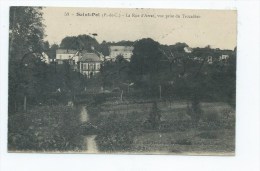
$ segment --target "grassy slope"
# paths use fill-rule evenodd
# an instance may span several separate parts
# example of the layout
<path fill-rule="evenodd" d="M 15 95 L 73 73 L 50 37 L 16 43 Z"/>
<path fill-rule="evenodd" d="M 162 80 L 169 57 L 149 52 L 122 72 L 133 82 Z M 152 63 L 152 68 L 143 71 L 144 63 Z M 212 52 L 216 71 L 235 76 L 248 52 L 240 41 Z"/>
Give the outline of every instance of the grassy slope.
<path fill-rule="evenodd" d="M 165 153 L 169 152 L 176 153 L 197 153 L 205 154 L 210 153 L 219 153 L 232 154 L 235 149 L 235 126 L 225 126 L 230 122 L 234 122 L 235 118 L 235 112 L 230 106 L 224 103 L 202 103 L 201 106 L 205 117 L 209 114 L 217 115 L 219 121 L 222 125 L 217 127 L 207 126 L 203 122 L 200 127 L 192 128 L 183 126 L 181 131 L 179 127 L 182 123 L 182 121 L 188 121 L 191 119 L 187 114 L 187 102 L 160 102 L 158 105 L 162 115 L 162 120 L 170 126 L 163 130 L 144 130 L 140 125 L 131 130 L 132 139 L 129 150 L 133 152 L 141 152 L 146 153 L 159 151 Z M 130 124 L 141 125 L 143 121 L 148 117 L 152 103 L 142 104 L 138 104 L 112 103 L 110 102 L 103 105 L 99 109 L 99 121 L 97 121 L 103 125 L 116 124 L 119 126 L 114 126 L 112 129 L 116 128 L 119 132 L 124 129 L 124 125 L 120 125 L 119 123 L 123 123 L 126 125 Z M 224 114 L 229 112 L 230 118 L 226 119 Z M 115 151 L 116 147 L 108 150 Z M 103 150 L 108 151 L 105 147 Z M 117 144 L 113 144 L 112 146 Z"/>

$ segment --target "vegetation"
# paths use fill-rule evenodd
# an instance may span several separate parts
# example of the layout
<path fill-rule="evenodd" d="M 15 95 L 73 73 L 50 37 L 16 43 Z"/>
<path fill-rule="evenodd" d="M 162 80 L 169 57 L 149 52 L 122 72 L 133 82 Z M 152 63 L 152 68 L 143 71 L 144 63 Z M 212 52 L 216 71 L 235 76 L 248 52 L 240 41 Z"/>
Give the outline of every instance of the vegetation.
<path fill-rule="evenodd" d="M 93 51 L 93 50 L 98 48 L 99 46 L 99 44 L 96 39 L 88 35 L 80 35 L 76 36 L 68 36 L 61 40 L 60 48 L 65 49 L 84 50 Z"/>
<path fill-rule="evenodd" d="M 43 41 L 44 31 L 41 8 L 33 7 L 11 7 L 10 12 L 9 100 L 9 150 L 61 151 L 81 150 L 82 143 L 80 138 L 81 134 L 97 134 L 96 141 L 101 151 L 109 152 L 116 151 L 145 151 L 162 150 L 180 152 L 186 151 L 183 146 L 192 151 L 200 151 L 203 145 L 206 150 L 213 145 L 216 151 L 223 149 L 233 152 L 234 148 L 235 108 L 236 74 L 236 50 L 226 50 L 214 49 L 209 46 L 202 48 L 195 48 L 191 51 L 184 50 L 189 46 L 185 43 L 177 43 L 173 45 L 162 45 L 150 38 L 146 38 L 135 41 L 103 42 L 99 44 L 95 38 L 96 34 L 89 35 L 69 36 L 64 38 L 59 45 L 52 45 Z M 59 64 L 53 62 L 46 64 L 43 58 L 43 51 L 55 58 L 55 51 L 59 48 L 81 50 L 108 55 L 110 45 L 134 46 L 133 54 L 130 61 L 125 60 L 122 55 L 118 55 L 115 61 L 104 61 L 99 73 L 92 78 L 88 78 L 73 69 L 69 63 Z M 97 126 L 97 130 L 82 130 L 78 107 L 72 108 L 74 103 L 87 106 L 91 120 Z M 223 54 L 229 55 L 229 59 L 219 60 L 219 56 Z M 224 144 L 218 144 L 218 139 L 224 142 Z M 209 62 L 209 57 L 213 58 Z"/>
<path fill-rule="evenodd" d="M 12 151 L 27 151 L 25 150 L 34 151 L 80 151 L 82 142 L 81 141 L 79 133 L 79 111 L 63 105 L 57 105 L 53 106 L 39 106 L 29 110 L 26 112 L 20 112 L 9 116 L 8 142 L 8 149 Z"/>
<path fill-rule="evenodd" d="M 234 143 L 235 139 L 234 135 L 235 127 L 234 123 L 235 119 L 235 114 L 232 107 L 224 103 L 207 103 L 203 102 L 200 109 L 206 112 L 211 111 L 219 116 L 218 120 L 208 120 L 206 116 L 195 125 L 186 111 L 186 102 L 175 101 L 171 107 L 168 102 L 158 102 L 157 107 L 161 112 L 160 128 L 156 129 L 147 128 L 145 120 L 150 117 L 150 113 L 154 110 L 154 106 L 152 102 L 141 103 L 137 102 L 125 102 L 115 105 L 116 102 L 110 104 L 107 100 L 101 107 L 88 107 L 90 113 L 96 111 L 91 121 L 95 126 L 96 124 L 100 131 L 94 133 L 97 134 L 96 141 L 101 152 L 142 152 L 146 153 L 158 151 L 165 152 L 183 153 L 202 152 L 216 153 L 221 151 L 230 153 L 234 152 Z M 230 119 L 226 119 L 224 114 L 226 110 L 230 110 Z"/>

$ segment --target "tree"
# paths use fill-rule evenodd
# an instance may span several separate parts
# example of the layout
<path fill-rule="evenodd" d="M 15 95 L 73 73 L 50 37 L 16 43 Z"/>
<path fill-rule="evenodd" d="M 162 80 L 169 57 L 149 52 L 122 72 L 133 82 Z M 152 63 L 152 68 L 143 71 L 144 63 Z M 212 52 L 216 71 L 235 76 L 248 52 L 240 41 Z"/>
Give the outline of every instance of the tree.
<path fill-rule="evenodd" d="M 59 47 L 59 45 L 55 43 L 51 45 L 50 48 L 52 50 L 57 50 Z"/>
<path fill-rule="evenodd" d="M 100 52 L 105 56 L 108 56 L 109 54 L 109 49 L 108 45 L 106 41 L 104 41 L 100 44 L 99 48 Z"/>
<path fill-rule="evenodd" d="M 44 41 L 43 44 L 43 51 L 48 51 L 50 49 L 50 45 L 48 41 Z"/>
<path fill-rule="evenodd" d="M 111 61 L 106 61 L 102 67 L 101 70 L 101 76 L 103 81 L 103 86 L 114 87 L 119 87 L 123 84 L 122 83 L 130 82 L 128 81 L 129 79 L 128 75 L 129 71 L 129 63 L 122 55 L 118 55 L 116 58 L 115 62 Z"/>
<path fill-rule="evenodd" d="M 27 58 L 32 55 L 40 57 L 38 55 L 42 54 L 44 42 L 43 40 L 44 34 L 44 26 L 42 23 L 42 16 L 41 7 L 10 7 L 10 17 L 9 40 L 9 110 L 14 111 L 17 105 L 17 101 L 21 99 L 21 94 L 26 94 L 26 92 L 21 90 L 23 80 L 27 77 L 20 71 L 26 68 L 26 63 L 22 63 L 26 57 Z M 36 62 L 38 61 L 38 58 L 31 58 Z"/>
<path fill-rule="evenodd" d="M 60 48 L 65 49 L 83 50 L 87 50 L 92 52 L 94 47 L 94 49 L 99 49 L 99 44 L 96 39 L 88 35 L 84 34 L 85 35 L 72 36 L 68 36 L 62 39 L 60 46 Z"/>
<path fill-rule="evenodd" d="M 131 57 L 130 66 L 131 71 L 130 76 L 133 82 L 142 87 L 148 87 L 151 91 L 155 86 L 159 86 L 158 85 L 156 77 L 159 71 L 160 67 L 160 61 L 162 58 L 162 54 L 160 50 L 159 49 L 159 43 L 149 38 L 145 38 L 137 41 L 134 44 L 133 56 Z"/>
<path fill-rule="evenodd" d="M 171 45 L 167 46 L 168 45 L 162 45 L 160 46 L 160 50 L 163 54 L 164 57 L 166 57 L 167 61 L 169 64 L 169 71 L 172 72 L 173 68 L 173 64 L 177 62 L 178 60 L 179 62 L 179 59 L 183 60 L 185 52 L 184 49 L 186 47 L 188 47 L 189 46 L 185 43 L 176 43 L 175 45 Z"/>
<path fill-rule="evenodd" d="M 29 52 L 40 52 L 42 51 L 44 32 L 44 26 L 42 23 L 42 16 L 41 7 L 11 7 L 10 10 L 9 42 L 10 44 L 10 58 L 13 59 L 21 59 L 23 55 L 24 55 Z"/>

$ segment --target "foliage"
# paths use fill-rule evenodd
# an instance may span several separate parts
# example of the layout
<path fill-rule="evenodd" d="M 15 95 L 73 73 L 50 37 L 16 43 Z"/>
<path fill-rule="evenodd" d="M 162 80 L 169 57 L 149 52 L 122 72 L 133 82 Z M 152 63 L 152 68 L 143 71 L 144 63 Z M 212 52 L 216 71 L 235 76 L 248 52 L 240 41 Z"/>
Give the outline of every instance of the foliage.
<path fill-rule="evenodd" d="M 133 46 L 134 42 L 133 41 L 129 41 L 123 40 L 122 41 L 114 42 L 107 42 L 107 45 L 112 46 Z"/>
<path fill-rule="evenodd" d="M 136 135 L 136 130 L 137 132 L 138 127 L 135 122 L 135 118 L 130 117 L 126 117 L 128 118 L 127 120 L 115 114 L 111 114 L 108 118 L 102 118 L 101 128 L 96 140 L 100 150 L 103 151 L 129 151 L 133 142 L 133 136 Z"/>
<path fill-rule="evenodd" d="M 22 66 L 19 73 L 17 75 L 15 87 L 16 92 L 13 96 L 9 96 L 9 110 L 10 114 L 14 113 L 17 109 L 15 111 L 15 106 L 19 107 L 22 103 L 25 94 L 27 97 L 27 101 L 28 105 L 50 104 L 55 104 L 56 101 L 59 104 L 66 104 L 66 100 L 70 100 L 74 99 L 75 94 L 83 90 L 86 83 L 84 76 L 72 70 L 69 65 L 65 63 L 62 65 L 57 65 L 54 63 L 48 65 L 39 60 L 40 59 L 32 55 L 25 58 L 27 66 Z M 14 106 L 14 102 L 17 103 Z M 12 84 L 9 85 L 12 86 Z"/>
<path fill-rule="evenodd" d="M 40 59 L 44 47 L 44 43 L 43 39 L 44 35 L 44 26 L 42 23 L 42 16 L 41 7 L 10 7 L 10 17 L 9 40 L 9 103 L 9 110 L 11 111 L 16 110 L 19 98 L 20 99 L 28 93 L 28 88 L 31 88 L 42 83 L 42 80 L 36 79 L 36 75 L 40 75 L 44 76 L 46 72 L 45 68 Z M 37 95 L 37 89 L 33 89 L 29 92 Z M 36 71 L 34 76 L 34 71 Z"/>
<path fill-rule="evenodd" d="M 9 149 L 22 150 L 74 150 L 78 148 L 76 141 L 78 125 L 77 118 L 74 114 L 78 111 L 58 104 L 64 104 L 69 100 L 75 100 L 76 94 L 86 94 L 85 98 L 88 104 L 91 104 L 99 110 L 100 106 L 114 98 L 119 100 L 119 94 L 113 90 L 128 92 L 123 95 L 132 101 L 139 99 L 158 100 L 160 87 L 162 99 L 184 99 L 188 101 L 187 113 L 191 120 L 183 119 L 182 114 L 177 116 L 177 121 L 163 121 L 163 130 L 185 131 L 194 128 L 207 130 L 198 136 L 204 138 L 217 138 L 214 132 L 208 130 L 221 129 L 234 129 L 235 123 L 235 118 L 220 119 L 219 113 L 204 111 L 201 105 L 201 101 L 216 101 L 225 102 L 235 108 L 236 81 L 236 51 L 214 49 L 209 46 L 202 48 L 194 48 L 191 53 L 184 52 L 184 48 L 189 46 L 185 43 L 177 43 L 173 45 L 161 45 L 148 37 L 137 41 L 103 42 L 99 44 L 96 39 L 88 35 L 70 36 L 64 38 L 60 45 L 51 45 L 43 41 L 44 35 L 44 26 L 42 22 L 42 13 L 40 7 L 11 7 L 10 10 L 9 88 Z M 131 112 L 125 118 L 115 114 L 99 122 L 100 127 L 96 141 L 103 151 L 126 150 L 131 148 L 134 136 L 139 131 L 142 121 L 136 121 L 148 114 L 148 124 L 154 129 L 160 126 L 161 113 L 156 103 L 154 103 L 149 114 L 146 108 L 140 113 Z M 42 60 L 42 52 L 45 51 L 51 58 L 55 57 L 56 49 L 60 48 L 82 50 L 86 50 L 90 52 L 101 52 L 105 55 L 109 55 L 109 49 L 110 45 L 134 46 L 133 55 L 129 63 L 121 54 L 113 61 L 105 61 L 97 75 L 90 79 L 73 70 L 69 64 L 65 62 L 61 66 L 54 63 L 47 65 Z M 179 139 L 174 143 L 182 145 L 192 145 L 190 139 Z M 22 112 L 19 108 L 27 99 L 28 112 Z M 221 54 L 228 54 L 230 58 L 223 61 L 218 60 Z M 100 91 L 99 87 L 112 90 L 103 94 L 95 93 Z M 213 61 L 210 65 L 207 61 L 209 56 L 213 56 Z M 129 84 L 133 85 L 130 92 Z M 128 114 L 128 103 L 126 109 Z"/>
<path fill-rule="evenodd" d="M 132 74 L 144 76 L 142 75 L 149 75 L 154 74 L 159 71 L 159 66 L 158 64 L 160 63 L 161 53 L 159 49 L 159 43 L 149 38 L 145 39 L 142 39 L 136 42 L 135 42 L 134 46 L 133 55 L 131 59 L 130 67 L 131 67 Z"/>
<path fill-rule="evenodd" d="M 57 105 L 59 106 L 40 106 L 36 108 L 30 110 L 25 113 L 18 113 L 15 115 L 9 117 L 9 121 L 8 142 L 8 146 L 9 150 L 14 150 L 51 151 L 60 151 L 79 150 L 80 148 L 78 136 L 78 128 L 79 122 L 78 111 L 69 107 L 63 106 Z"/>
<path fill-rule="evenodd" d="M 43 44 L 44 30 L 44 26 L 42 23 L 42 16 L 41 7 L 10 7 L 10 23 L 9 28 L 10 32 L 9 32 L 10 54 L 10 59 L 20 59 L 26 54 L 29 52 L 41 52 L 42 50 Z"/>
<path fill-rule="evenodd" d="M 60 48 L 65 49 L 84 50 L 82 49 L 93 52 L 93 48 L 97 49 L 99 46 L 99 44 L 96 39 L 88 35 L 84 34 L 83 35 L 73 36 L 68 36 L 62 39 L 60 46 Z"/>
<path fill-rule="evenodd" d="M 129 71 L 129 62 L 126 60 L 120 55 L 116 58 L 115 62 L 111 61 L 107 61 L 104 63 L 104 67 L 103 65 L 100 70 L 103 87 L 110 87 L 114 88 L 116 87 L 120 87 L 124 85 L 124 83 L 128 83 L 129 81 L 128 75 Z"/>
<path fill-rule="evenodd" d="M 105 41 L 101 41 L 103 42 L 99 45 L 99 49 L 101 53 L 105 56 L 109 56 L 109 46 L 107 42 Z"/>

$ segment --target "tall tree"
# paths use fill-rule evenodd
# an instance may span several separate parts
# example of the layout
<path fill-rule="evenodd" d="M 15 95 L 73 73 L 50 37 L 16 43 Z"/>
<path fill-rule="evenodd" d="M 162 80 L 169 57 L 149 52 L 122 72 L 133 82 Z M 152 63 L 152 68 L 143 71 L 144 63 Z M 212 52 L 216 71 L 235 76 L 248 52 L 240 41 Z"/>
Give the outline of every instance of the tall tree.
<path fill-rule="evenodd" d="M 29 68 L 27 63 L 22 63 L 28 58 L 30 60 L 33 54 L 41 54 L 43 50 L 43 44 L 44 30 L 44 26 L 42 23 L 42 7 L 10 7 L 10 17 L 9 40 L 9 109 L 15 109 L 17 105 L 17 100 L 19 100 L 20 95 L 26 92 L 21 92 L 23 85 L 22 83 L 26 77 L 23 76 L 26 74 L 21 72 L 26 70 L 26 71 L 30 70 L 31 65 Z M 37 55 L 34 59 L 38 61 Z M 31 64 L 35 64 L 32 61 Z"/>
<path fill-rule="evenodd" d="M 159 66 L 159 62 L 162 55 L 159 49 L 159 43 L 149 38 L 145 39 L 142 39 L 136 42 L 134 45 L 133 55 L 130 62 L 132 71 L 135 72 L 136 75 L 149 75 L 158 72 Z"/>
<path fill-rule="evenodd" d="M 103 86 L 110 87 L 120 87 L 122 84 L 127 83 L 129 82 L 128 77 L 129 67 L 129 63 L 127 60 L 126 61 L 122 55 L 118 55 L 115 61 L 106 61 L 102 67 L 101 70 L 101 74 L 103 85 Z"/>
<path fill-rule="evenodd" d="M 133 82 L 151 95 L 155 95 L 157 92 L 158 87 L 161 83 L 160 82 L 159 74 L 160 68 L 161 67 L 160 62 L 162 58 L 162 53 L 159 48 L 159 43 L 150 38 L 144 38 L 134 43 L 134 47 L 133 54 L 130 61 L 130 71 L 129 76 Z"/>
<path fill-rule="evenodd" d="M 102 42 L 99 47 L 100 52 L 105 56 L 108 56 L 109 54 L 109 45 L 106 41 L 102 41 Z"/>
<path fill-rule="evenodd" d="M 9 32 L 10 54 L 10 59 L 16 58 L 21 59 L 26 53 L 31 52 L 40 52 L 42 51 L 44 32 L 44 26 L 42 23 L 42 16 L 41 7 L 10 7 L 10 21 Z"/>

